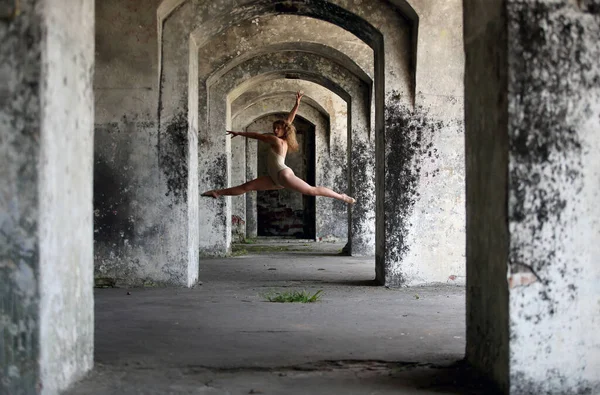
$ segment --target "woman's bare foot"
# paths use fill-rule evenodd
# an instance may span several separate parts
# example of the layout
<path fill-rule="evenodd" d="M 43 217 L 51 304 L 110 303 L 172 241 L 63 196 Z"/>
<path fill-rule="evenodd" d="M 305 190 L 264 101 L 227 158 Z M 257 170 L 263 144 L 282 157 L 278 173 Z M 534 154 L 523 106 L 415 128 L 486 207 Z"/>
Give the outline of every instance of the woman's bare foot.
<path fill-rule="evenodd" d="M 356 201 L 357 200 L 345 194 L 342 194 L 343 200 L 345 202 L 351 205 L 355 204 Z"/>
<path fill-rule="evenodd" d="M 219 198 L 220 196 L 216 191 L 212 190 L 205 192 L 200 195 L 203 196 L 216 198 Z"/>

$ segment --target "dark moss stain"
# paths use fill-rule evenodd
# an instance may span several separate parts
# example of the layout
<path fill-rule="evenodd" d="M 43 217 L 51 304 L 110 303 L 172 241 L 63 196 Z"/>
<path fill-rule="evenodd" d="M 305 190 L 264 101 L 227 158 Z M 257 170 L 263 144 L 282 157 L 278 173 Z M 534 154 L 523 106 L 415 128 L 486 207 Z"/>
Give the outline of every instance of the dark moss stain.
<path fill-rule="evenodd" d="M 159 165 L 160 169 L 166 178 L 167 191 L 166 196 L 171 196 L 174 204 L 179 204 L 187 200 L 188 160 L 187 154 L 188 144 L 188 123 L 185 113 L 179 113 L 172 119 L 166 127 L 164 132 L 159 132 L 159 139 L 160 143 L 159 152 Z"/>
<path fill-rule="evenodd" d="M 131 247 L 142 247 L 149 253 L 154 247 L 156 238 L 162 224 L 156 224 L 143 230 L 136 226 L 140 220 L 140 209 L 136 207 L 136 198 L 147 191 L 145 181 L 147 174 L 140 174 L 140 168 L 145 169 L 148 164 L 135 162 L 147 156 L 138 156 L 134 150 L 141 149 L 130 142 L 137 136 L 151 134 L 156 130 L 156 125 L 153 121 L 141 120 L 137 117 L 123 117 L 120 121 L 95 125 L 94 142 L 94 234 L 95 278 L 112 278 L 117 286 L 128 285 L 136 285 L 136 277 L 144 263 L 129 255 Z"/>
<path fill-rule="evenodd" d="M 374 177 L 375 159 L 374 144 L 370 144 L 361 139 L 356 138 L 352 140 L 352 149 L 350 165 L 351 169 L 353 187 L 351 193 L 356 200 L 356 204 L 351 207 L 352 223 L 351 230 L 353 243 L 351 247 L 353 254 L 361 255 L 370 249 L 366 240 L 363 240 L 362 235 L 369 236 L 365 234 L 367 230 L 360 227 L 367 225 L 369 214 L 373 214 L 375 203 L 375 181 Z M 353 130 L 353 135 L 356 136 L 358 132 Z"/>
<path fill-rule="evenodd" d="M 0 104 L 3 124 L 0 130 L 0 144 L 5 155 L 0 160 L 2 171 L 2 181 L 0 185 L 0 208 L 2 212 L 0 222 L 0 318 L 2 324 L 0 378 L 0 394 L 36 394 L 40 392 L 40 334 L 39 275 L 40 256 L 39 249 L 39 199 L 44 197 L 38 196 L 40 181 L 40 121 L 41 117 L 39 83 L 43 71 L 40 48 L 43 44 L 43 13 L 37 11 L 37 2 L 21 2 L 20 7 L 21 14 L 14 19 L 2 21 L 0 55 L 2 62 L 2 83 L 0 87 Z M 19 273 L 31 273 L 34 286 L 26 291 L 22 289 Z M 3 2 L 4 8 L 15 2 Z"/>
<path fill-rule="evenodd" d="M 598 15 L 600 15 L 600 0 L 577 0 L 577 4 L 581 11 L 591 14 Z"/>
<path fill-rule="evenodd" d="M 528 3 L 511 3 L 508 7 L 511 22 L 509 29 L 514 47 L 510 62 L 512 73 L 510 83 L 513 99 L 509 108 L 512 113 L 510 124 L 510 151 L 511 159 L 509 192 L 513 198 L 508 220 L 524 231 L 526 235 L 512 241 L 509 254 L 511 273 L 532 272 L 544 286 L 539 296 L 548 306 L 544 314 L 553 314 L 557 303 L 565 295 L 557 295 L 558 290 L 565 290 L 564 286 L 554 286 L 544 275 L 551 266 L 565 278 L 576 274 L 567 261 L 561 260 L 559 251 L 565 228 L 572 215 L 571 210 L 579 202 L 571 197 L 582 189 L 582 146 L 579 135 L 580 123 L 591 115 L 590 103 L 585 104 L 591 90 L 600 88 L 600 74 L 598 70 L 598 55 L 600 51 L 600 30 L 597 17 L 595 22 L 587 21 L 591 17 L 574 14 L 568 1 L 553 3 L 532 2 Z M 585 6 L 588 13 L 597 13 L 598 2 L 587 1 Z M 575 294 L 578 288 L 569 286 L 566 291 Z M 540 321 L 541 317 L 528 317 L 529 320 Z M 530 245 L 536 245 L 536 251 L 531 253 Z"/>
<path fill-rule="evenodd" d="M 226 172 L 227 166 L 227 156 L 222 153 L 215 156 L 213 161 L 208 164 L 207 172 L 209 183 L 215 187 L 213 188 L 223 188 L 227 187 L 227 176 Z"/>
<path fill-rule="evenodd" d="M 510 378 L 510 393 L 521 394 L 533 394 L 548 395 L 560 393 L 562 395 L 590 395 L 600 393 L 600 384 L 591 382 L 586 380 L 581 380 L 573 386 L 572 381 L 557 369 L 548 369 L 546 372 L 546 379 L 539 381 L 536 379 L 530 379 L 522 372 L 513 373 Z"/>
<path fill-rule="evenodd" d="M 121 243 L 121 238 L 132 238 L 134 223 L 130 220 L 131 196 L 127 191 L 131 181 L 122 169 L 123 164 L 131 153 L 129 144 L 121 144 L 119 137 L 123 135 L 120 123 L 114 122 L 107 124 L 100 124 L 95 126 L 94 137 L 95 137 L 93 198 L 94 214 L 94 242 Z M 114 140 L 114 152 L 105 152 L 102 148 L 109 145 Z M 112 160 L 108 158 L 116 156 L 117 160 Z"/>
<path fill-rule="evenodd" d="M 432 144 L 432 135 L 451 124 L 433 119 L 428 115 L 428 110 L 422 107 L 418 107 L 413 110 L 401 104 L 399 92 L 393 92 L 386 101 L 385 112 L 386 147 L 385 204 L 386 217 L 385 221 L 387 262 L 401 262 L 409 248 L 405 241 L 411 225 L 407 222 L 412 212 L 415 202 L 420 198 L 417 188 L 422 175 L 421 171 L 424 161 L 434 162 L 439 158 L 438 149 Z M 401 286 L 406 282 L 406 278 L 401 273 L 393 276 L 387 276 L 384 283 L 389 286 Z M 439 173 L 439 169 L 435 169 L 431 172 L 424 175 L 434 177 Z"/>

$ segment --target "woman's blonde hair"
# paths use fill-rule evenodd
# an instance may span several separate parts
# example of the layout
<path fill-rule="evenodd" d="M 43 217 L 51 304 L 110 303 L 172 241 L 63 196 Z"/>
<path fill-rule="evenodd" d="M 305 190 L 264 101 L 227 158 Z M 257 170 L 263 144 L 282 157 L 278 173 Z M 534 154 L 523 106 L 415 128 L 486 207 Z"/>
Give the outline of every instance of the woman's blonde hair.
<path fill-rule="evenodd" d="M 293 124 L 287 122 L 283 120 L 278 120 L 273 123 L 273 127 L 278 125 L 282 127 L 284 131 L 282 138 L 286 140 L 288 144 L 288 150 L 292 152 L 298 151 L 299 146 L 296 137 L 296 130 Z"/>

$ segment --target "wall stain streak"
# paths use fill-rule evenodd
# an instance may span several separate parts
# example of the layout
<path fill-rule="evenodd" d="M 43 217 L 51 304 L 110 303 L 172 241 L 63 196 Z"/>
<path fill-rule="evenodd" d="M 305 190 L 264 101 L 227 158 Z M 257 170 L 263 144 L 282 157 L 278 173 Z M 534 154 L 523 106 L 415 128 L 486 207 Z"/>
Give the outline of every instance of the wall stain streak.
<path fill-rule="evenodd" d="M 509 108 L 514 116 L 510 117 L 510 150 L 511 160 L 509 193 L 511 200 L 509 218 L 512 228 L 517 227 L 523 235 L 512 239 L 509 255 L 511 273 L 532 272 L 544 286 L 539 295 L 541 299 L 548 302 L 547 314 L 554 315 L 557 295 L 553 295 L 551 281 L 546 278 L 544 273 L 549 266 L 557 267 L 564 279 L 572 272 L 567 261 L 562 260 L 559 248 L 561 238 L 572 236 L 564 234 L 572 205 L 578 205 L 578 198 L 571 198 L 583 189 L 582 172 L 582 146 L 579 135 L 580 123 L 590 111 L 589 103 L 583 108 L 578 108 L 576 104 L 585 101 L 581 94 L 600 86 L 600 76 L 596 65 L 598 61 L 585 43 L 587 31 L 579 19 L 567 18 L 563 13 L 566 3 L 549 4 L 534 2 L 530 4 L 514 4 L 509 8 L 512 15 L 511 33 L 515 36 L 516 49 L 522 56 L 510 58 L 511 68 L 518 70 L 530 70 L 526 73 L 512 73 L 511 84 L 515 94 Z M 526 318 L 539 322 L 542 318 L 538 315 Z M 590 3 L 587 11 L 593 12 L 594 6 Z M 537 246 L 535 252 L 529 247 L 532 243 Z M 575 292 L 577 288 L 574 284 L 570 289 Z"/>
<path fill-rule="evenodd" d="M 385 112 L 386 144 L 386 179 L 385 192 L 386 216 L 385 220 L 386 234 L 386 244 L 390 246 L 400 246 L 395 248 L 386 248 L 387 257 L 386 262 L 401 262 L 406 255 L 410 247 L 407 243 L 406 239 L 413 224 L 408 222 L 416 202 L 419 198 L 418 186 L 422 177 L 435 177 L 439 172 L 438 168 L 424 174 L 420 171 L 425 160 L 436 162 L 439 157 L 438 151 L 432 142 L 434 134 L 447 126 L 448 122 L 435 119 L 428 115 L 429 111 L 420 105 L 413 109 L 404 105 L 399 92 L 393 92 L 386 101 Z M 392 273 L 389 266 L 386 271 L 387 275 L 385 281 L 386 286 L 396 287 L 402 286 L 407 280 L 401 270 Z"/>
<path fill-rule="evenodd" d="M 183 113 L 178 113 L 166 126 L 164 133 L 158 132 L 162 135 L 159 156 L 159 166 L 166 178 L 167 190 L 166 196 L 172 196 L 173 202 L 175 204 L 186 202 L 187 198 L 187 186 L 188 168 L 187 159 L 188 137 L 188 123 L 186 117 Z"/>

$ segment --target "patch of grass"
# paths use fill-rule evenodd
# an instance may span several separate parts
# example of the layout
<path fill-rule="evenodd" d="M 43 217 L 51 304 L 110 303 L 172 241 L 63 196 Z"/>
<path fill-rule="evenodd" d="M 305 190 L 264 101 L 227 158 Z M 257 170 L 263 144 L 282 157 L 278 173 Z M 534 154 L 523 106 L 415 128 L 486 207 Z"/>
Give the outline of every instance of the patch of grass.
<path fill-rule="evenodd" d="M 256 244 L 256 239 L 248 238 L 246 238 L 240 243 L 245 244 Z"/>
<path fill-rule="evenodd" d="M 284 303 L 312 303 L 316 302 L 321 299 L 321 294 L 324 290 L 318 290 L 316 293 L 312 294 L 304 290 L 302 291 L 288 291 L 272 293 L 265 294 L 264 296 L 269 302 Z"/>

